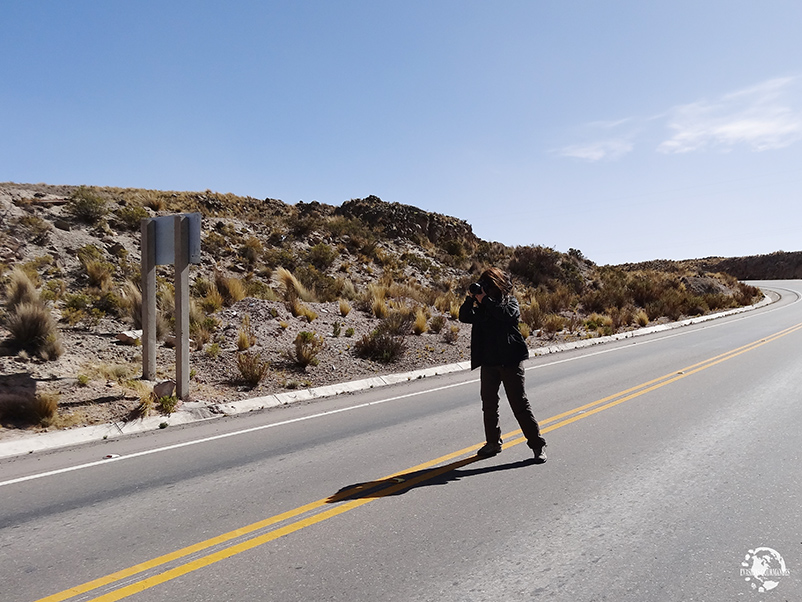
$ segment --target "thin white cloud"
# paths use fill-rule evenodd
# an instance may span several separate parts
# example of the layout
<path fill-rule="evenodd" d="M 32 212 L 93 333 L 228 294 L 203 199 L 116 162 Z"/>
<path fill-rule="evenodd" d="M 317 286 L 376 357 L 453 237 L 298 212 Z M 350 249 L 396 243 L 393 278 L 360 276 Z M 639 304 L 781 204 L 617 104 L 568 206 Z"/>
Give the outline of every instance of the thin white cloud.
<path fill-rule="evenodd" d="M 667 126 L 674 134 L 658 146 L 657 151 L 664 153 L 684 153 L 714 148 L 727 151 L 741 145 L 760 151 L 782 148 L 802 139 L 802 111 L 797 93 L 799 89 L 799 78 L 788 77 L 772 79 L 755 86 L 724 95 L 717 101 L 701 101 L 676 107 L 670 111 Z"/>
<path fill-rule="evenodd" d="M 762 151 L 786 147 L 802 139 L 802 76 L 769 79 L 753 86 L 725 94 L 715 100 L 703 100 L 674 107 L 664 112 L 645 118 L 633 117 L 588 123 L 584 127 L 595 132 L 596 140 L 567 146 L 553 151 L 558 155 L 592 162 L 617 160 L 632 152 L 639 138 L 654 135 L 656 126 L 667 128 L 672 134 L 658 145 L 656 150 L 663 154 L 685 153 L 715 149 L 726 152 L 741 147 Z"/>
<path fill-rule="evenodd" d="M 573 145 L 559 149 L 558 154 L 562 156 L 576 158 L 594 162 L 604 160 L 615 160 L 623 156 L 632 151 L 634 145 L 631 141 L 623 139 L 610 139 L 607 140 L 584 144 Z"/>

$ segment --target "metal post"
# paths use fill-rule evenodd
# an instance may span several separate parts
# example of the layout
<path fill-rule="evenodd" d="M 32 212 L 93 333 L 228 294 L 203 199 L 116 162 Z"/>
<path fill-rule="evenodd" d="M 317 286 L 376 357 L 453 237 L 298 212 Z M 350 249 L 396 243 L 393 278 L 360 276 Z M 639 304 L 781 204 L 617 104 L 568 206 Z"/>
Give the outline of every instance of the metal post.
<path fill-rule="evenodd" d="M 142 378 L 146 380 L 155 380 L 156 372 L 156 261 L 155 224 L 152 219 L 146 218 L 141 221 L 141 279 L 142 307 L 141 312 L 142 332 L 142 351 L 143 369 Z"/>
<path fill-rule="evenodd" d="M 176 314 L 175 318 L 176 340 L 176 396 L 180 399 L 186 399 L 189 392 L 189 219 L 179 214 L 175 219 L 174 230 L 175 242 L 174 246 L 175 254 L 175 300 Z"/>

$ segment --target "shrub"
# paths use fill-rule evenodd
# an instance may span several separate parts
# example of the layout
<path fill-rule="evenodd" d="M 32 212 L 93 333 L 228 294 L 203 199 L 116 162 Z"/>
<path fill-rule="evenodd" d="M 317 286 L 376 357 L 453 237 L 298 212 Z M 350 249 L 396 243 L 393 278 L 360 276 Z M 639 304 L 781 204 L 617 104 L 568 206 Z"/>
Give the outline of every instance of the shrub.
<path fill-rule="evenodd" d="M 640 309 L 635 315 L 635 320 L 638 325 L 639 326 L 643 327 L 647 326 L 649 322 L 649 318 L 646 312 Z"/>
<path fill-rule="evenodd" d="M 525 323 L 532 329 L 537 329 L 541 327 L 543 318 L 543 313 L 541 310 L 540 305 L 536 298 L 532 298 L 528 304 L 522 304 L 520 309 L 521 313 L 521 320 Z"/>
<path fill-rule="evenodd" d="M 288 270 L 293 269 L 297 266 L 298 261 L 290 249 L 284 248 L 268 248 L 263 255 L 263 262 L 270 267 L 281 267 Z"/>
<path fill-rule="evenodd" d="M 553 249 L 540 246 L 523 246 L 515 249 L 509 264 L 509 270 L 512 274 L 520 276 L 526 279 L 535 287 L 543 284 L 547 286 L 559 278 L 562 273 L 560 262 L 561 254 Z"/>
<path fill-rule="evenodd" d="M 553 339 L 559 331 L 560 332 L 565 326 L 565 319 L 556 314 L 548 314 L 543 320 L 541 331 L 544 336 L 549 339 Z"/>
<path fill-rule="evenodd" d="M 243 380 L 252 387 L 257 386 L 264 378 L 269 368 L 269 362 L 263 361 L 260 353 L 255 353 L 249 352 L 247 353 L 239 353 L 237 356 L 237 366 Z"/>
<path fill-rule="evenodd" d="M 36 215 L 26 214 L 15 220 L 17 225 L 24 233 L 28 235 L 29 240 L 34 244 L 42 246 L 48 244 L 50 235 L 52 228 L 49 223 Z"/>
<path fill-rule="evenodd" d="M 374 316 L 381 319 L 387 317 L 389 310 L 387 304 L 383 298 L 374 298 L 371 304 L 371 311 Z"/>
<path fill-rule="evenodd" d="M 136 205 L 128 205 L 118 209 L 116 212 L 116 216 L 121 226 L 125 229 L 131 231 L 135 231 L 139 229 L 141 224 L 141 220 L 149 217 L 148 213 L 142 206 Z"/>
<path fill-rule="evenodd" d="M 46 426 L 50 426 L 54 421 L 56 417 L 58 409 L 58 394 L 49 392 L 39 392 L 34 398 L 30 410 L 34 421 Z"/>
<path fill-rule="evenodd" d="M 45 307 L 38 303 L 22 303 L 8 316 L 6 326 L 11 334 L 11 341 L 14 346 L 47 361 L 54 360 L 62 355 L 63 349 L 55 322 L 49 310 Z"/>
<path fill-rule="evenodd" d="M 384 333 L 377 329 L 370 334 L 363 336 L 361 340 L 357 341 L 355 345 L 355 350 L 358 356 L 383 363 L 391 363 L 401 358 L 406 350 L 406 344 L 403 338 Z"/>
<path fill-rule="evenodd" d="M 446 343 L 450 344 L 454 344 L 458 341 L 458 337 L 460 330 L 459 325 L 451 325 L 450 328 L 445 331 L 443 335 L 443 339 Z"/>
<path fill-rule="evenodd" d="M 456 301 L 456 298 L 454 294 L 450 292 L 436 297 L 433 304 L 436 309 L 441 312 L 445 313 L 449 312 L 451 307 L 452 303 Z"/>
<path fill-rule="evenodd" d="M 73 192 L 65 209 L 71 215 L 79 221 L 89 224 L 95 224 L 101 220 L 107 213 L 106 201 L 96 193 L 87 187 L 81 186 Z"/>
<path fill-rule="evenodd" d="M 212 231 L 205 234 L 202 241 L 203 248 L 205 252 L 215 257 L 228 256 L 233 254 L 233 251 L 230 245 L 230 239 L 226 236 L 218 232 Z"/>
<path fill-rule="evenodd" d="M 529 326 L 525 323 L 521 322 L 523 323 L 519 323 L 519 330 L 524 338 L 525 339 L 529 337 L 531 333 Z"/>
<path fill-rule="evenodd" d="M 215 285 L 212 286 L 200 302 L 202 309 L 207 313 L 214 313 L 218 311 L 223 307 L 224 301 L 223 297 Z"/>
<path fill-rule="evenodd" d="M 612 326 L 612 320 L 610 317 L 598 314 L 599 313 L 592 313 L 585 319 L 585 327 L 589 330 L 595 331 L 605 326 Z"/>
<path fill-rule="evenodd" d="M 48 280 L 41 292 L 40 298 L 47 301 L 52 301 L 54 302 L 60 300 L 66 292 L 67 288 L 66 281 L 59 279 Z"/>
<path fill-rule="evenodd" d="M 210 357 L 215 358 L 219 356 L 221 349 L 219 343 L 212 343 L 206 350 L 206 354 Z"/>
<path fill-rule="evenodd" d="M 274 301 L 278 300 L 277 295 L 269 285 L 262 281 L 254 278 L 248 277 L 244 283 L 246 296 L 258 299 L 270 301 Z"/>
<path fill-rule="evenodd" d="M 432 318 L 429 324 L 429 329 L 436 334 L 439 334 L 442 330 L 446 323 L 446 318 L 443 314 L 438 314 Z"/>
<path fill-rule="evenodd" d="M 350 337 L 354 335 L 355 331 L 356 330 L 352 327 L 348 327 L 350 328 L 346 329 L 345 334 L 346 337 Z"/>
<path fill-rule="evenodd" d="M 138 419 L 146 417 L 150 415 L 154 408 L 154 396 L 152 392 L 140 396 L 140 402 L 137 407 L 130 412 L 129 419 Z"/>
<path fill-rule="evenodd" d="M 190 300 L 190 317 L 189 322 L 190 334 L 194 342 L 196 350 L 202 350 L 205 344 L 209 342 L 213 333 L 219 327 L 219 321 L 215 318 L 211 316 L 207 316 L 200 310 L 199 306 L 195 300 Z"/>
<path fill-rule="evenodd" d="M 258 238 L 251 236 L 245 240 L 239 251 L 240 256 L 251 265 L 255 264 L 264 251 L 263 245 Z"/>
<path fill-rule="evenodd" d="M 290 358 L 300 366 L 305 368 L 309 365 L 318 365 L 318 360 L 317 356 L 325 345 L 323 338 L 312 332 L 302 331 L 298 333 L 294 342 L 294 352 L 290 350 Z"/>
<path fill-rule="evenodd" d="M 168 415 L 172 414 L 175 410 L 178 404 L 178 398 L 174 395 L 167 395 L 159 398 L 156 403 L 157 407 L 162 414 Z"/>
<path fill-rule="evenodd" d="M 310 248 L 307 255 L 307 259 L 312 265 L 321 270 L 329 268 L 337 257 L 337 252 L 330 245 L 321 242 Z"/>
<path fill-rule="evenodd" d="M 415 320 L 415 313 L 410 307 L 402 306 L 388 312 L 387 316 L 380 322 L 378 329 L 381 334 L 387 334 L 395 336 L 404 336 L 410 334 Z"/>
<path fill-rule="evenodd" d="M 11 393 L 0 395 L 0 419 L 11 419 L 33 424 L 40 424 L 44 426 L 51 426 L 56 420 L 58 408 L 58 394 L 51 392 L 41 392 L 36 394 L 28 393 Z"/>
<path fill-rule="evenodd" d="M 370 283 L 365 290 L 359 297 L 357 301 L 357 306 L 360 310 L 371 313 L 377 317 L 384 317 L 388 309 L 385 301 L 388 291 L 387 287 L 377 283 Z M 377 311 L 382 315 L 376 314 Z"/>
<path fill-rule="evenodd" d="M 339 310 L 342 317 L 347 316 L 350 312 L 352 308 L 349 302 L 344 299 L 339 299 Z"/>
<path fill-rule="evenodd" d="M 627 306 L 621 309 L 615 308 L 610 309 L 611 327 L 612 332 L 617 332 L 620 328 L 629 326 L 634 321 L 634 311 L 631 306 Z"/>
<path fill-rule="evenodd" d="M 307 264 L 297 268 L 296 273 L 297 277 L 307 291 L 315 291 L 309 294 L 309 300 L 313 300 L 332 301 L 338 298 L 345 284 L 345 279 L 336 279 L 323 272 L 311 264 Z"/>
<path fill-rule="evenodd" d="M 340 336 L 342 326 L 339 321 L 335 321 L 333 324 L 333 330 L 332 335 L 335 339 L 336 338 Z"/>

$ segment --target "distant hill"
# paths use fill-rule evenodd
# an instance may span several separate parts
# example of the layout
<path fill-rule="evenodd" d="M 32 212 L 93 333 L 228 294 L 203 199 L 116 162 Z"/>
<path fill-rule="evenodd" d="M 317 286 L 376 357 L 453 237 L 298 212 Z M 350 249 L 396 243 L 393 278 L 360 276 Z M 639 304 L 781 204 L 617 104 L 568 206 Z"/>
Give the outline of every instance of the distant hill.
<path fill-rule="evenodd" d="M 739 280 L 767 280 L 802 279 L 802 252 L 789 252 L 779 251 L 770 254 L 729 258 L 715 257 L 677 261 L 661 260 L 623 264 L 619 267 L 628 271 L 647 270 L 670 271 L 685 271 L 690 270 L 710 272 L 723 272 L 731 275 Z"/>

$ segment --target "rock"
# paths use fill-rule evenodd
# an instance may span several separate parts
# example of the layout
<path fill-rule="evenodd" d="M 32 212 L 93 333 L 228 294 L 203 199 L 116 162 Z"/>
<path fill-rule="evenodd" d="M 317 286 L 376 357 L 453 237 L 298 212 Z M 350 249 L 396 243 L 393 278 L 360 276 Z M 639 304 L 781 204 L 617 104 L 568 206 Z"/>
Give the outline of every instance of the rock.
<path fill-rule="evenodd" d="M 156 398 L 159 399 L 163 397 L 168 397 L 172 396 L 176 386 L 176 382 L 173 380 L 167 380 L 157 383 L 153 388 L 153 393 Z"/>
<path fill-rule="evenodd" d="M 117 334 L 116 336 L 117 340 L 121 341 L 124 345 L 136 345 L 139 340 L 141 339 L 143 332 L 142 330 L 133 330 L 129 331 L 125 331 Z"/>
<path fill-rule="evenodd" d="M 70 231 L 71 229 L 71 224 L 65 220 L 61 219 L 55 219 L 53 223 L 54 226 L 59 229 L 65 231 Z"/>

